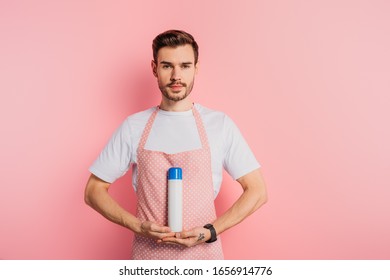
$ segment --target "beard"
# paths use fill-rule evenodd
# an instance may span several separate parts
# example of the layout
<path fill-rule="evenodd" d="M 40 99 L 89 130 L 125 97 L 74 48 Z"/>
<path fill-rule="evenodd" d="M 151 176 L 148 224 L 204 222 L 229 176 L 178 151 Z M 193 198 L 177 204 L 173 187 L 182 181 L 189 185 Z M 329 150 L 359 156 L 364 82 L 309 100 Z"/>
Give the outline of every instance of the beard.
<path fill-rule="evenodd" d="M 179 101 L 183 100 L 188 97 L 192 90 L 194 82 L 192 82 L 189 84 L 177 82 L 173 82 L 169 84 L 164 86 L 165 85 L 159 85 L 159 88 L 164 97 L 171 101 Z M 171 87 L 173 85 L 179 85 L 183 87 L 178 91 L 173 91 Z"/>

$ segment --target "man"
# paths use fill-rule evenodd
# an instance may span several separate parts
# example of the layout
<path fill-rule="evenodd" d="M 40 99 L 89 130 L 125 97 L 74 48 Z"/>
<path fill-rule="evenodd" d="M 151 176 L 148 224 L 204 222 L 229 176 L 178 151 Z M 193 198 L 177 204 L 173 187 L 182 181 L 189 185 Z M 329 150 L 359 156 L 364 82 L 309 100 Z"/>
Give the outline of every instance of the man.
<path fill-rule="evenodd" d="M 132 259 L 223 259 L 221 243 L 217 236 L 226 230 L 239 223 L 267 201 L 266 187 L 259 170 L 259 165 L 236 126 L 225 114 L 208 109 L 191 101 L 190 95 L 198 69 L 198 45 L 192 36 L 184 31 L 170 30 L 157 36 L 153 42 L 153 60 L 151 64 L 152 70 L 162 94 L 159 106 L 129 116 L 117 130 L 90 169 L 91 173 L 85 192 L 85 202 L 111 221 L 127 228 L 135 233 L 132 254 Z M 183 231 L 175 233 L 167 226 L 167 172 L 170 167 L 181 167 L 183 171 Z M 138 199 L 136 216 L 127 212 L 109 195 L 108 190 L 111 184 L 131 167 L 133 171 L 133 183 Z M 216 217 L 214 201 L 221 184 L 223 167 L 242 186 L 243 192 L 236 202 L 220 217 Z"/>

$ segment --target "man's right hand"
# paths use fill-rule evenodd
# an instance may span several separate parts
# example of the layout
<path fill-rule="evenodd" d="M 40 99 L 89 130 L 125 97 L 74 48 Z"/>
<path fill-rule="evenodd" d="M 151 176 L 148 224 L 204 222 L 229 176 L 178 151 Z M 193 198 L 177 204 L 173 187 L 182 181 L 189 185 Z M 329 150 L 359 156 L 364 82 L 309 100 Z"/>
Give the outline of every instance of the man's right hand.
<path fill-rule="evenodd" d="M 162 238 L 170 237 L 174 237 L 175 233 L 171 231 L 170 227 L 157 225 L 157 224 L 150 221 L 145 221 L 141 223 L 140 228 L 138 234 L 143 236 L 155 239 L 157 241 L 164 239 Z"/>

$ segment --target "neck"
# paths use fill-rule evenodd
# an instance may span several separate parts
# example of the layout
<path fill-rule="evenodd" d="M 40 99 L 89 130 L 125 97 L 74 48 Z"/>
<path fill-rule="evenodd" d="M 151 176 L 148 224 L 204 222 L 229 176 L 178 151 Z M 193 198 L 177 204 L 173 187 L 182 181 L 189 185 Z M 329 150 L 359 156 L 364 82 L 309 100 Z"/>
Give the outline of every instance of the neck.
<path fill-rule="evenodd" d="M 171 111 L 176 112 L 187 111 L 192 109 L 193 105 L 192 101 L 188 98 L 183 99 L 185 100 L 177 101 L 173 101 L 163 98 L 160 104 L 160 109 L 161 109 L 165 111 Z"/>

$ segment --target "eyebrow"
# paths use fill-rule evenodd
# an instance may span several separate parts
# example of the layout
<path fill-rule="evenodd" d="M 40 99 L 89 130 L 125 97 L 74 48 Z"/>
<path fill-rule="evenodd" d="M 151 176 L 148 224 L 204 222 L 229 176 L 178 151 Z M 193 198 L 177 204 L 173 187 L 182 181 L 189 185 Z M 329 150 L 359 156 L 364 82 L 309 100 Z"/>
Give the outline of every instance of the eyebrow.
<path fill-rule="evenodd" d="M 169 65 L 173 65 L 173 63 L 165 61 L 161 61 L 160 63 L 162 64 Z M 180 63 L 180 65 L 191 65 L 194 63 L 190 62 L 182 62 L 184 63 Z"/>

